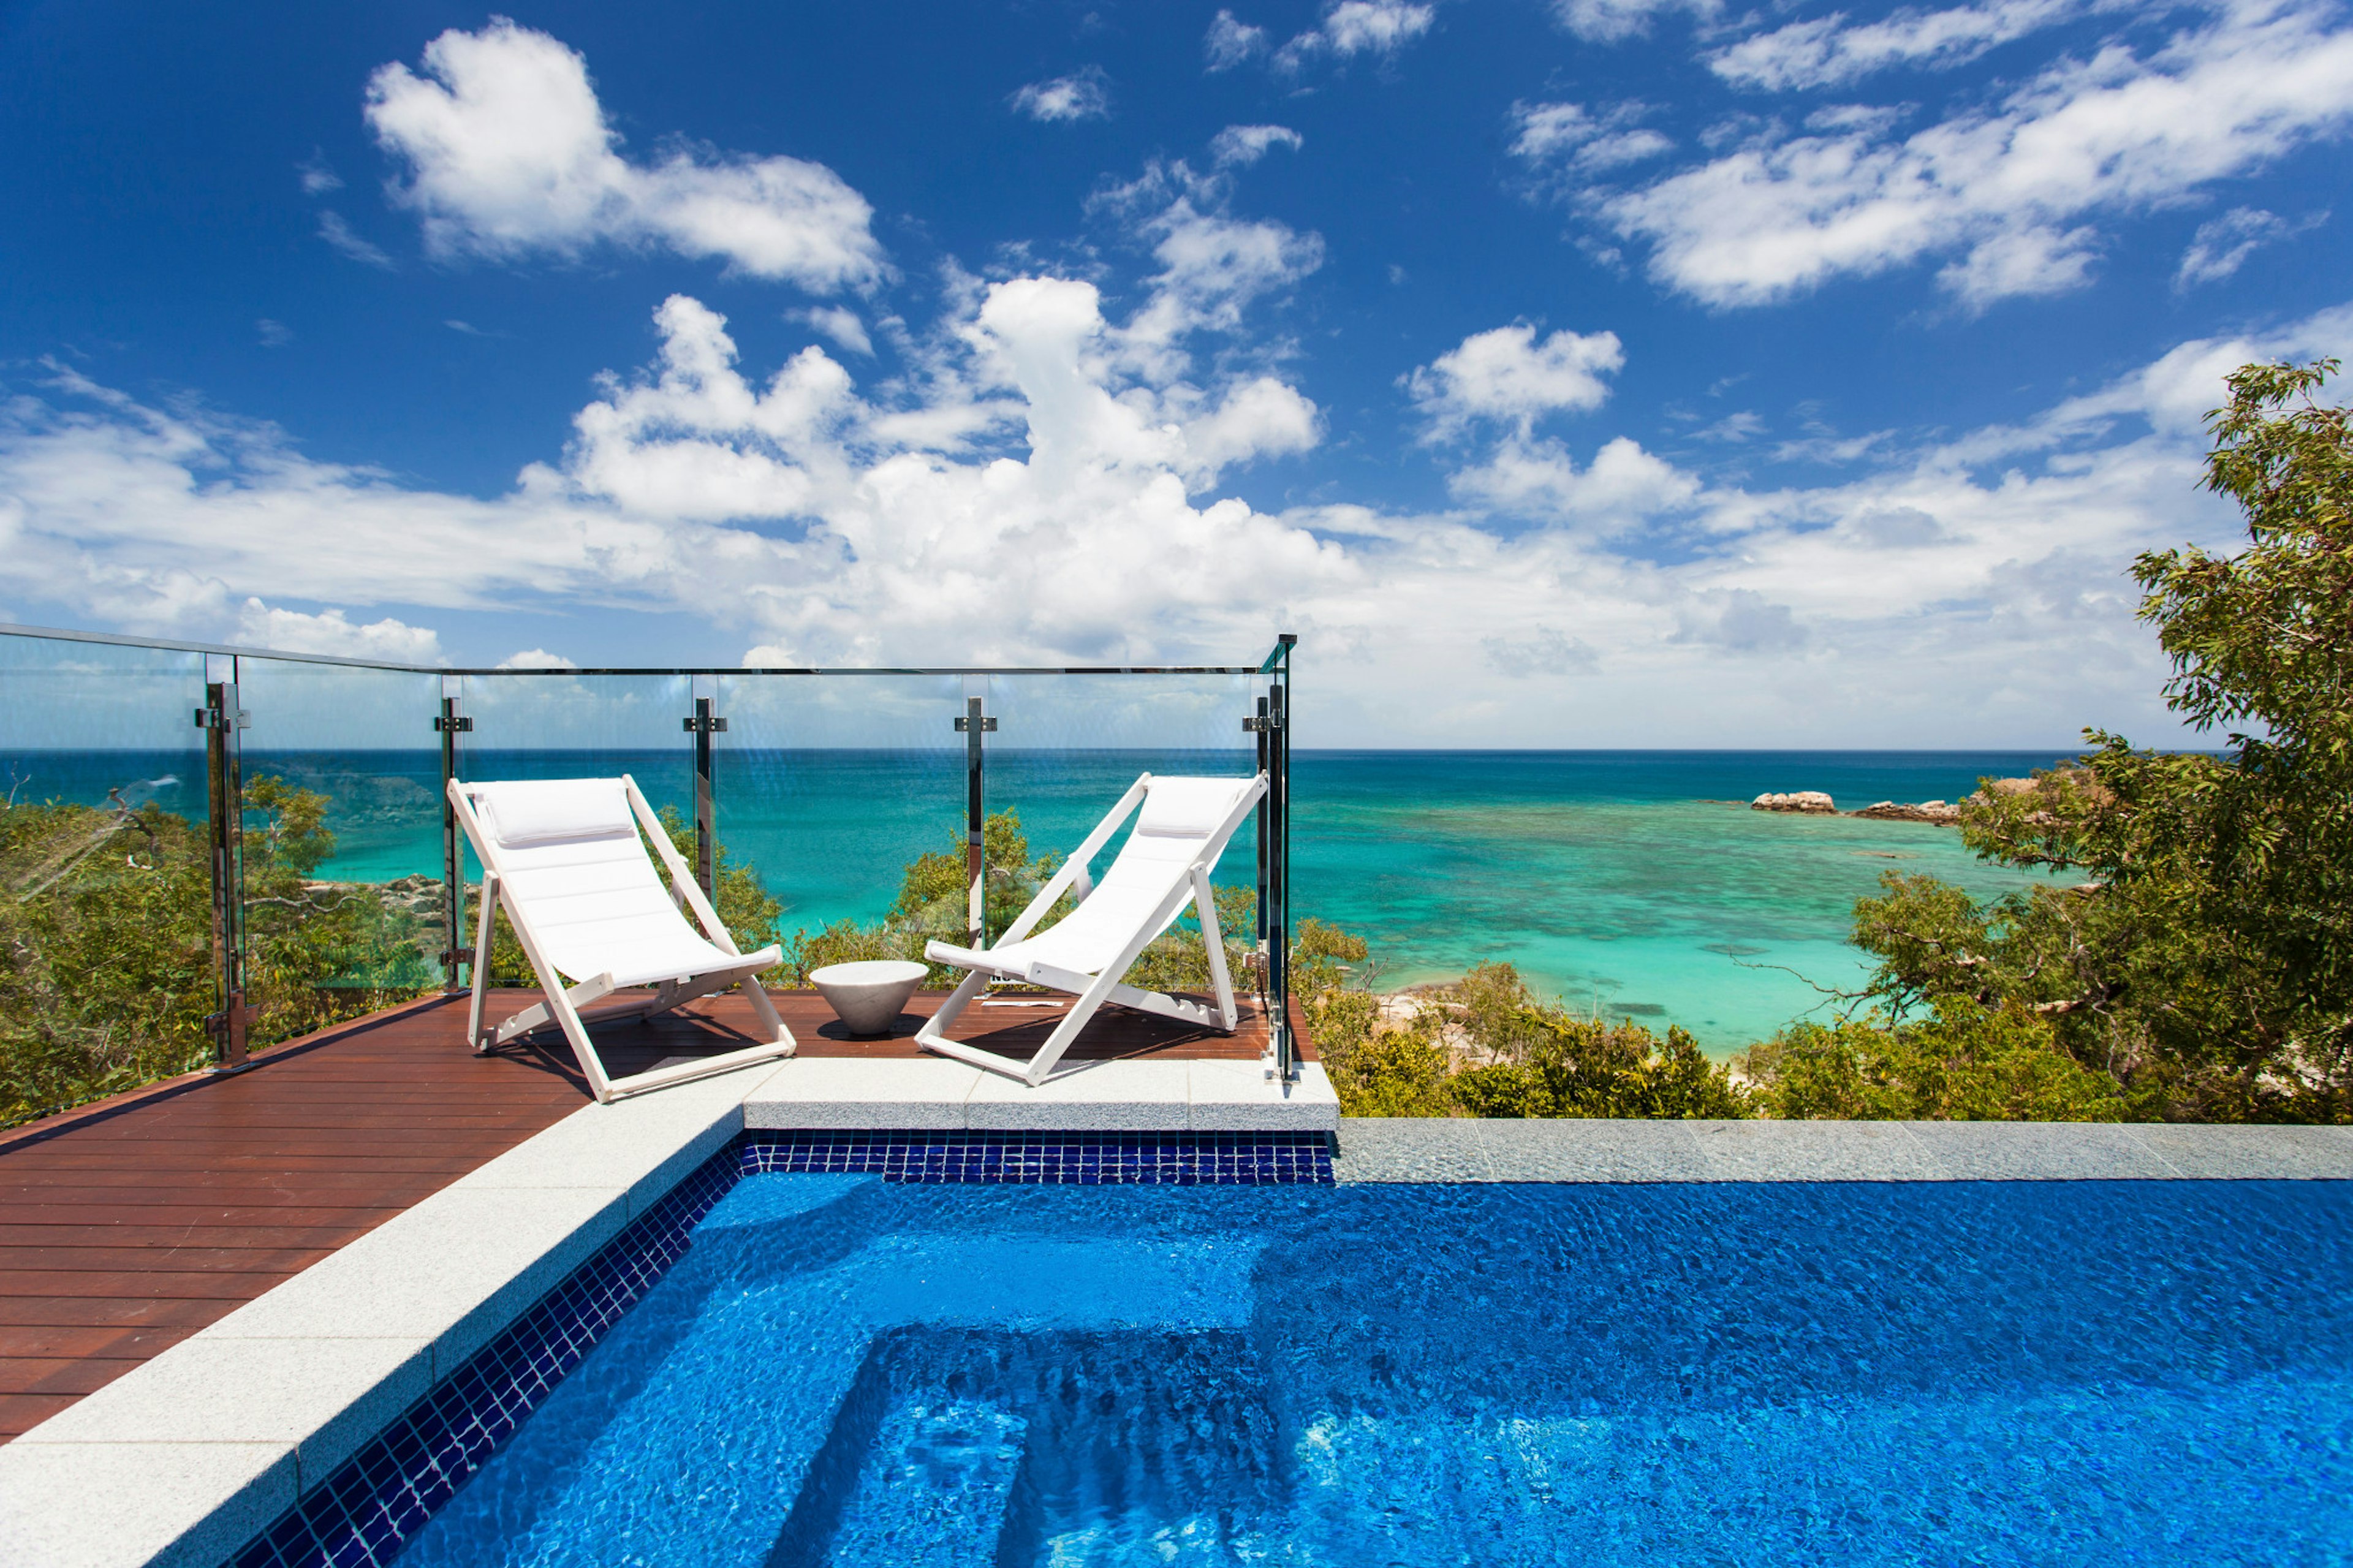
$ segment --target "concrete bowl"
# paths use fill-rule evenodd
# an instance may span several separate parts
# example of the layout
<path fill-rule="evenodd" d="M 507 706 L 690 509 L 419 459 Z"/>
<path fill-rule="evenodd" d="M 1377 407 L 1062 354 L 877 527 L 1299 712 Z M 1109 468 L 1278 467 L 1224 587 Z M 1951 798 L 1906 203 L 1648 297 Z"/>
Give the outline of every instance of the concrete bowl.
<path fill-rule="evenodd" d="M 927 973 L 924 963 L 907 961 L 864 961 L 830 965 L 811 972 L 809 980 L 828 1003 L 849 1033 L 858 1036 L 887 1035 Z"/>

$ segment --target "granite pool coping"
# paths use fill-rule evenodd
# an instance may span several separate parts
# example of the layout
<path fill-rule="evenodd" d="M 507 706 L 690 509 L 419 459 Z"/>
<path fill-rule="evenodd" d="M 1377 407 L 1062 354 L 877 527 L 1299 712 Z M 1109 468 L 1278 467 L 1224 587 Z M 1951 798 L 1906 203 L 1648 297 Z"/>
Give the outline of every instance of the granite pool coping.
<path fill-rule="evenodd" d="M 773 1063 L 575 1113 L 0 1448 L 0 1562 L 53 1568 L 207 1568 L 227 1559 L 621 1231 L 748 1128 L 747 1101 L 804 1103 L 797 1089 L 763 1095 L 765 1087 L 809 1064 Z M 1339 1182 L 1697 1182 L 2141 1179 L 2353 1179 L 2353 1129 L 1930 1123 L 1542 1121 L 1339 1119 L 1334 1172 Z M 1107 1079 L 1098 1093 L 1057 1101 L 1047 1125 L 1075 1126 L 1088 1104 L 1129 1103 Z M 894 1119 L 905 1103 L 880 1096 L 855 1101 L 872 1130 L 921 1131 Z M 966 1130 L 1039 1128 L 989 1115 Z"/>
<path fill-rule="evenodd" d="M 2353 1128 L 2087 1123 L 1751 1121 L 1343 1118 L 1333 1167 L 1336 1183 L 1650 1183 L 2353 1179 Z"/>

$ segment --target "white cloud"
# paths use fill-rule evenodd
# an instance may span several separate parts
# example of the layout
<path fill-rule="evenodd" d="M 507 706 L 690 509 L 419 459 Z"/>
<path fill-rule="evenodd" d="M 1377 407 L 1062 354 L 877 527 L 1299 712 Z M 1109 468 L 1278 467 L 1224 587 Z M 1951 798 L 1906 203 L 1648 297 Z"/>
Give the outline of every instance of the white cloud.
<path fill-rule="evenodd" d="M 574 258 L 601 243 L 665 247 L 688 257 L 722 258 L 738 271 L 823 292 L 872 283 L 886 271 L 866 201 L 824 165 L 784 156 L 757 158 L 681 148 L 652 163 L 631 163 L 620 155 L 581 56 L 549 36 L 495 17 L 480 33 L 448 29 L 425 47 L 421 77 L 397 62 L 380 67 L 369 81 L 364 115 L 382 147 L 408 166 L 394 199 L 419 215 L 428 249 L 437 256 L 514 260 L 543 254 Z"/>
<path fill-rule="evenodd" d="M 1776 132 L 1635 191 L 1594 194 L 1592 205 L 1620 235 L 1651 243 L 1651 271 L 1667 285 L 1715 305 L 1751 305 L 1780 300 L 1841 275 L 1873 274 L 1938 253 L 1962 253 L 1939 277 L 1968 304 L 2072 287 L 2086 279 L 2099 234 L 2084 219 L 2169 205 L 2316 140 L 2340 137 L 2353 122 L 2353 31 L 2332 29 L 2333 10 L 2292 3 L 2231 7 L 2209 26 L 2180 34 L 2144 58 L 2119 44 L 2047 69 L 1988 110 L 1966 111 L 1898 142 L 1880 122 L 1791 138 Z"/>
<path fill-rule="evenodd" d="M 1435 19 L 1435 6 L 1401 0 L 1340 0 L 1327 6 L 1318 26 L 1294 37 L 1272 56 L 1275 68 L 1294 72 L 1313 58 L 1326 55 L 1342 59 L 1366 53 L 1388 57 L 1429 31 Z"/>
<path fill-rule="evenodd" d="M 1541 520 L 1599 537 L 1619 536 L 1665 514 L 1683 512 L 1703 496 L 1699 480 L 1620 436 L 1604 444 L 1588 468 L 1578 470 L 1566 447 L 1556 441 L 1533 442 L 1516 436 L 1505 438 L 1485 461 L 1458 470 L 1449 477 L 1449 489 L 1459 498 L 1512 517 Z"/>
<path fill-rule="evenodd" d="M 1136 237 L 1148 244 L 1162 270 L 1149 278 L 1147 301 L 1118 336 L 1123 353 L 1146 374 L 1165 380 L 1183 372 L 1183 341 L 1199 331 L 1232 332 L 1251 303 L 1296 282 L 1320 268 L 1324 251 L 1320 235 L 1299 233 L 1274 220 L 1237 218 L 1229 209 L 1229 178 L 1224 175 L 1198 176 L 1181 162 L 1150 165 L 1135 182 L 1106 191 L 1096 199 L 1099 208 L 1124 216 Z"/>
<path fill-rule="evenodd" d="M 2063 744 L 2081 721 L 2112 722 L 2148 741 L 2173 734 L 2156 698 L 2164 673 L 2124 569 L 2137 549 L 2236 532 L 2230 509 L 2200 489 L 2200 419 L 2235 363 L 2353 348 L 2353 306 L 2256 338 L 2196 341 L 2029 420 L 1912 447 L 1883 441 L 1869 468 L 1825 485 L 1759 491 L 1708 483 L 1620 437 L 1586 454 L 1522 432 L 1528 410 L 1589 405 L 1593 390 L 1541 367 L 1560 346 L 1528 331 L 1504 357 L 1521 369 L 1456 378 L 1494 435 L 1453 461 L 1454 510 L 1423 515 L 1329 503 L 1269 515 L 1214 489 L 1217 466 L 1293 449 L 1314 437 L 1312 404 L 1262 370 L 1201 385 L 1138 371 L 1092 283 L 1031 277 L 976 287 L 918 345 L 923 374 L 864 389 L 818 348 L 753 378 L 715 312 L 684 297 L 661 306 L 659 360 L 607 384 L 576 416 L 572 442 L 490 500 L 414 489 L 375 472 L 310 460 L 270 427 L 153 408 L 62 368 L 0 400 L 0 594 L 26 611 L 134 629 L 433 659 L 455 616 L 496 637 L 519 614 L 589 606 L 691 612 L 764 663 L 1223 662 L 1293 629 L 1320 673 L 1310 743 Z M 1567 362 L 1599 376 L 1594 333 Z M 923 445 L 918 427 L 960 430 L 954 446 Z M 1553 677 L 1595 668 L 1606 649 L 1607 683 Z"/>
<path fill-rule="evenodd" d="M 1108 80 L 1101 68 L 1091 65 L 1067 76 L 1023 86 L 1008 100 L 1017 111 L 1040 122 L 1060 122 L 1107 118 L 1110 112 Z"/>
<path fill-rule="evenodd" d="M 256 321 L 257 334 L 261 346 L 272 348 L 283 346 L 292 341 L 294 335 L 290 328 L 280 321 L 267 317 Z"/>
<path fill-rule="evenodd" d="M 1792 24 L 1741 41 L 1708 56 L 1708 64 L 1718 77 L 1738 85 L 1771 90 L 1804 89 L 1847 83 L 1879 70 L 1902 66 L 1948 68 L 1976 59 L 1993 47 L 2084 13 L 2085 0 L 1983 0 L 1978 4 L 1926 12 L 1906 7 L 1871 24 L 1851 25 L 1843 13 Z"/>
<path fill-rule="evenodd" d="M 1321 439 L 1321 416 L 1314 404 L 1293 387 L 1271 376 L 1262 376 L 1230 389 L 1214 411 L 1198 416 L 1185 425 L 1186 447 L 1198 471 L 1213 475 L 1230 465 L 1261 457 L 1308 451 Z"/>
<path fill-rule="evenodd" d="M 327 161 L 322 149 L 315 149 L 311 156 L 296 165 L 301 191 L 306 195 L 321 195 L 343 188 L 344 182 Z"/>
<path fill-rule="evenodd" d="M 1218 167 L 1254 165 L 1271 147 L 1280 146 L 1297 152 L 1303 144 L 1303 137 L 1294 130 L 1279 125 L 1261 124 L 1257 125 L 1229 125 L 1220 132 L 1210 143 L 1213 159 Z"/>
<path fill-rule="evenodd" d="M 268 605 L 259 598 L 248 598 L 238 609 L 232 640 L 241 646 L 281 651 L 340 656 L 407 664 L 444 663 L 437 631 L 386 617 L 367 625 L 354 625 L 340 608 L 311 614 Z"/>
<path fill-rule="evenodd" d="M 1641 103 L 1620 104 L 1599 116 L 1574 102 L 1516 102 L 1509 116 L 1514 132 L 1511 153 L 1534 165 L 1563 165 L 1588 174 L 1652 159 L 1673 150 L 1674 142 L 1660 132 L 1632 123 L 1649 110 Z"/>
<path fill-rule="evenodd" d="M 1522 679 L 1543 676 L 1582 675 L 1595 672 L 1601 665 L 1598 652 L 1581 639 L 1572 637 L 1555 626 L 1538 624 L 1526 637 L 1517 639 L 1499 637 L 1482 638 L 1481 647 L 1488 665 L 1510 679 Z"/>
<path fill-rule="evenodd" d="M 1558 23 L 1581 38 L 1611 43 L 1647 33 L 1654 16 L 1672 12 L 1684 12 L 1702 21 L 1713 18 L 1720 8 L 1720 0 L 1553 0 L 1552 9 Z"/>
<path fill-rule="evenodd" d="M 318 232 L 321 238 L 349 258 L 385 270 L 394 270 L 395 264 L 391 257 L 379 247 L 356 234 L 341 214 L 328 209 L 319 215 Z"/>
<path fill-rule="evenodd" d="M 2208 282 L 2222 280 L 2233 275 L 2255 249 L 2318 227 L 2327 218 L 2327 211 L 2312 214 L 2294 226 L 2267 210 L 2241 207 L 2200 226 L 2182 258 L 2172 284 L 2177 292 Z"/>
<path fill-rule="evenodd" d="M 1263 52 L 1268 47 L 1265 28 L 1240 23 L 1230 10 L 1221 9 L 1216 14 L 1205 37 L 1204 48 L 1208 70 L 1214 73 L 1233 68 Z"/>
<path fill-rule="evenodd" d="M 873 353 L 871 342 L 863 323 L 856 312 L 845 307 L 814 307 L 789 313 L 789 319 L 802 321 L 847 351 L 871 358 Z"/>
<path fill-rule="evenodd" d="M 1538 342 L 1534 325 L 1521 323 L 1476 333 L 1403 380 L 1435 439 L 1458 437 L 1472 420 L 1496 421 L 1510 426 L 1525 437 L 1537 418 L 1557 410 L 1586 411 L 1599 407 L 1609 395 L 1603 377 L 1623 367 L 1625 353 L 1616 334 L 1607 331 L 1583 335 L 1563 329 Z"/>
<path fill-rule="evenodd" d="M 580 667 L 573 660 L 539 647 L 516 652 L 499 661 L 497 668 L 502 669 L 549 669 L 568 670 L 576 669 Z"/>

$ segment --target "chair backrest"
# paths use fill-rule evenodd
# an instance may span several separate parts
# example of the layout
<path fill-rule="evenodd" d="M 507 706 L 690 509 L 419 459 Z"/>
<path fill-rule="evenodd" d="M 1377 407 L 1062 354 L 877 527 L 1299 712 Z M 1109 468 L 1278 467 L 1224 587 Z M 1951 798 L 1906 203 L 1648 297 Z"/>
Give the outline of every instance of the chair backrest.
<path fill-rule="evenodd" d="M 651 941 L 670 948 L 681 937 L 697 944 L 702 940 L 687 923 L 646 849 L 624 780 L 614 778 L 501 782 L 462 785 L 488 842 L 476 848 L 500 875 L 505 897 L 522 910 L 550 963 L 576 979 L 601 973 Z"/>
<path fill-rule="evenodd" d="M 1134 826 L 1112 864 L 1082 906 L 1090 924 L 1100 929 L 1130 929 L 1149 920 L 1174 883 L 1195 860 L 1206 858 L 1212 872 L 1239 819 L 1234 815 L 1257 784 L 1256 778 L 1151 776 Z M 1169 928 L 1181 911 L 1181 906 L 1160 921 L 1154 937 Z"/>

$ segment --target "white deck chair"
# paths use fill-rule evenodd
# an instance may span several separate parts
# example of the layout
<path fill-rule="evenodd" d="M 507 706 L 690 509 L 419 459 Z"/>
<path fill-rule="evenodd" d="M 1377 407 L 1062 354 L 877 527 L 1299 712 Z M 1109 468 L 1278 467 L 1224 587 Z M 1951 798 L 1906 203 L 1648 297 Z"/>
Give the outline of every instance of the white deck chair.
<path fill-rule="evenodd" d="M 1142 774 L 991 949 L 978 951 L 936 941 L 927 943 L 926 957 L 969 972 L 938 1012 L 916 1034 L 923 1047 L 1037 1085 L 1043 1083 L 1067 1048 L 1106 1000 L 1230 1034 L 1240 1022 L 1208 879 L 1229 840 L 1267 791 L 1267 778 L 1156 777 Z M 1073 994 L 1077 1002 L 1028 1063 L 1018 1067 L 996 1054 L 946 1038 L 944 1033 L 992 975 Z M 1215 1007 L 1125 985 L 1124 976 L 1145 946 L 1172 925 L 1189 903 L 1197 910 L 1215 993 Z M 1141 802 L 1137 826 L 1100 883 L 1090 888 L 1085 867 Z M 1082 900 L 1069 915 L 1035 937 L 1031 931 L 1069 888 Z"/>
<path fill-rule="evenodd" d="M 781 962 L 778 945 L 742 954 L 632 778 L 613 778 L 470 784 L 452 779 L 448 789 L 454 811 L 484 868 L 468 1039 L 478 1055 L 551 1022 L 559 1025 L 599 1102 L 794 1054 L 797 1045 L 754 976 Z M 617 1079 L 608 1075 L 586 1031 L 589 1024 L 652 1016 L 738 983 L 770 1037 L 767 1043 Z M 487 1033 L 482 1022 L 494 913 L 501 907 L 533 966 L 545 998 Z M 585 1016 L 580 1009 L 628 986 L 656 985 L 652 995 Z M 641 827 L 668 868 L 670 889 L 665 889 L 638 835 Z M 680 913 L 682 901 L 702 928 L 698 933 Z"/>

